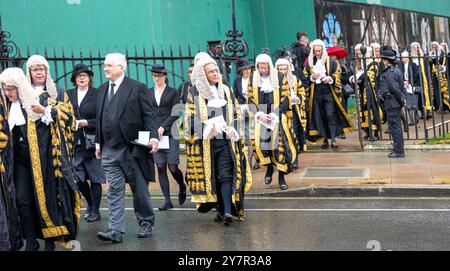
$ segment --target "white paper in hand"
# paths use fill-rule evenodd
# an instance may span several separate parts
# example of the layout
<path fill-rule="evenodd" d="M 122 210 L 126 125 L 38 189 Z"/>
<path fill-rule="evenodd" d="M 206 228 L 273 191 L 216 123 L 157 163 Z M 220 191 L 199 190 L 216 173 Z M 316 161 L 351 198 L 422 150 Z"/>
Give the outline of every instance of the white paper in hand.
<path fill-rule="evenodd" d="M 138 136 L 138 140 L 136 141 L 140 144 L 148 145 L 150 138 L 150 132 L 148 131 L 139 131 Z"/>
<path fill-rule="evenodd" d="M 204 124 L 211 127 L 215 127 L 216 131 L 219 133 L 220 133 L 224 132 L 227 127 L 225 120 L 221 114 L 220 116 L 214 117 L 205 121 L 203 121 Z"/>
<path fill-rule="evenodd" d="M 272 121 L 268 123 L 263 121 L 258 120 L 258 122 L 267 128 L 273 131 L 275 127 L 279 122 L 279 118 L 276 114 L 272 113 L 268 114 L 272 117 Z"/>
<path fill-rule="evenodd" d="M 161 149 L 169 149 L 170 147 L 169 140 L 169 136 L 162 136 L 158 143 L 158 148 Z"/>

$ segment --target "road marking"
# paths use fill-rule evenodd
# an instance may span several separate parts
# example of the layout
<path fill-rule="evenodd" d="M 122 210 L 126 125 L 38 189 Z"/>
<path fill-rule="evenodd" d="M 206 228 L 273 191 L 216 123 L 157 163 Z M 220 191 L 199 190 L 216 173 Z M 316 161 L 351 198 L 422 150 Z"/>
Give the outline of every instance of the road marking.
<path fill-rule="evenodd" d="M 244 211 L 257 212 L 450 212 L 450 209 L 388 209 L 383 209 L 379 208 L 371 209 L 355 208 L 351 209 L 339 208 L 317 208 L 307 209 L 297 208 L 299 209 L 274 208 L 272 209 L 268 208 L 266 209 L 247 209 Z M 168 211 L 198 211 L 194 208 L 173 208 Z M 125 211 L 134 211 L 134 208 L 125 208 Z M 99 208 L 103 211 L 108 211 L 108 208 Z M 155 212 L 159 210 L 158 208 L 154 208 Z M 84 207 L 80 210 L 86 210 Z"/>
<path fill-rule="evenodd" d="M 407 201 L 416 200 L 449 200 L 450 202 L 450 197 L 294 197 L 284 197 L 272 196 L 274 197 L 268 196 L 258 196 L 246 195 L 245 200 L 366 200 L 370 201 L 377 200 L 409 200 Z M 156 196 L 152 196 L 152 200 L 163 200 L 165 197 Z M 172 197 L 170 198 L 178 200 L 178 197 Z M 190 197 L 187 197 L 187 200 L 190 200 Z M 133 198 L 126 198 L 130 200 Z"/>

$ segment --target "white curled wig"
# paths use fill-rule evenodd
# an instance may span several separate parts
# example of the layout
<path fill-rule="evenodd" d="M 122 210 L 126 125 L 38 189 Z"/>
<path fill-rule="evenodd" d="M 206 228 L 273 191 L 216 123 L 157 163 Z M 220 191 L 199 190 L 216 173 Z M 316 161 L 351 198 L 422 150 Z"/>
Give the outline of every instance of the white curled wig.
<path fill-rule="evenodd" d="M 449 49 L 448 44 L 443 42 L 443 43 L 440 44 L 445 54 L 448 54 L 449 53 Z"/>
<path fill-rule="evenodd" d="M 412 42 L 410 46 L 411 54 L 412 57 L 420 57 L 424 56 L 424 53 L 421 47 L 420 43 L 416 42 Z"/>
<path fill-rule="evenodd" d="M 436 45 L 438 49 L 438 50 L 437 54 L 440 55 L 443 51 L 443 49 L 440 43 L 436 41 L 433 41 L 431 44 L 431 48 L 433 51 L 432 47 L 433 49 L 433 45 Z"/>
<path fill-rule="evenodd" d="M 211 59 L 215 63 L 217 64 L 215 60 L 208 54 L 204 52 L 201 52 L 197 53 L 194 59 L 194 70 L 190 78 L 192 85 L 195 85 L 195 75 L 194 77 L 195 66 L 200 60 L 205 59 Z"/>
<path fill-rule="evenodd" d="M 372 43 L 371 45 L 370 43 L 370 47 L 372 50 L 373 56 L 376 57 L 375 55 L 376 49 L 381 49 L 381 45 L 378 43 Z"/>
<path fill-rule="evenodd" d="M 325 65 L 326 62 L 328 58 L 328 55 L 325 44 L 322 40 L 318 39 L 317 39 L 313 41 L 310 46 L 311 48 L 310 54 L 308 58 L 308 62 L 311 68 L 312 67 L 314 66 L 314 47 L 317 46 L 321 46 L 323 51 L 321 62 Z"/>
<path fill-rule="evenodd" d="M 261 54 L 256 57 L 255 64 L 256 71 L 254 73 L 253 80 L 252 84 L 255 89 L 259 87 L 260 87 L 261 78 L 258 65 L 261 64 L 265 64 L 263 63 L 269 64 L 269 77 L 272 85 L 274 89 L 279 89 L 278 71 L 274 68 L 271 57 L 269 55 L 265 54 Z"/>
<path fill-rule="evenodd" d="M 218 88 L 218 92 L 214 91 L 211 87 L 206 75 L 205 70 L 205 66 L 209 64 L 213 64 L 219 71 L 216 61 L 210 57 L 206 58 L 202 58 L 198 60 L 196 64 L 194 64 L 194 69 L 192 75 L 192 80 L 200 95 L 202 95 L 205 99 L 209 100 L 221 98 L 224 98 L 224 95 L 222 85 L 222 76 L 220 75 L 219 85 Z"/>
<path fill-rule="evenodd" d="M 46 68 L 46 90 L 48 93 L 50 97 L 56 100 L 57 98 L 57 91 L 56 86 L 50 75 L 49 63 L 48 62 L 43 56 L 39 55 L 32 55 L 27 61 L 26 65 L 26 69 L 28 81 L 31 85 L 32 84 L 30 68 L 35 65 L 44 65 Z"/>
<path fill-rule="evenodd" d="M 0 78 L 0 84 L 7 86 L 13 86 L 17 88 L 17 92 L 21 103 L 27 114 L 28 118 L 34 121 L 40 119 L 41 115 L 35 112 L 31 109 L 31 105 L 38 103 L 39 99 L 38 94 L 32 87 L 28 81 L 22 69 L 18 68 L 7 68 L 1 73 Z"/>
<path fill-rule="evenodd" d="M 287 76 L 287 80 L 290 88 L 293 88 L 295 84 L 296 77 L 293 74 L 291 70 L 292 66 L 292 64 L 288 59 L 284 58 L 280 58 L 275 62 L 275 66 L 278 71 L 278 66 L 282 66 L 285 65 L 288 67 Z"/>

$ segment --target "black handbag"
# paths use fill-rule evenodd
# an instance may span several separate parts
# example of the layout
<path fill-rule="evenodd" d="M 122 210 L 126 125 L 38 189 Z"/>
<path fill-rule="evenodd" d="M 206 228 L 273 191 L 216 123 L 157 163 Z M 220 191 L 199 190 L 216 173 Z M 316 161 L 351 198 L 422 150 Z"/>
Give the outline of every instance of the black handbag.
<path fill-rule="evenodd" d="M 85 147 L 87 151 L 90 151 L 95 150 L 95 135 L 93 134 L 85 134 Z M 83 129 L 83 134 L 84 132 L 84 127 Z"/>
<path fill-rule="evenodd" d="M 83 128 L 83 135 L 85 138 L 85 149 L 88 151 L 92 151 L 96 149 L 95 146 L 95 134 L 86 134 L 84 127 Z M 76 107 L 77 113 L 78 111 L 78 116 L 82 117 L 78 109 L 78 107 Z"/>

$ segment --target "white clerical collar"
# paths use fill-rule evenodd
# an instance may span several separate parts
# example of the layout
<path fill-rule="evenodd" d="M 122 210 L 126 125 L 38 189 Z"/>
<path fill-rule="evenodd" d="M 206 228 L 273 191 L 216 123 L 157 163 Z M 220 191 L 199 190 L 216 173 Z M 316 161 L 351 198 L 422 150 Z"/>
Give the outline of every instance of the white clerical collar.
<path fill-rule="evenodd" d="M 9 114 L 8 121 L 8 122 L 10 130 L 11 132 L 14 127 L 15 126 L 19 126 L 24 125 L 26 124 L 25 117 L 24 117 L 21 104 L 19 100 L 18 100 L 14 102 L 12 102 Z"/>
<path fill-rule="evenodd" d="M 269 76 L 265 77 L 261 77 L 260 79 L 261 83 L 261 87 L 260 90 L 266 93 L 270 93 L 274 91 L 274 89 L 271 83 L 270 78 Z"/>
<path fill-rule="evenodd" d="M 45 85 L 38 85 L 32 84 L 33 89 L 37 90 L 44 91 Z"/>

